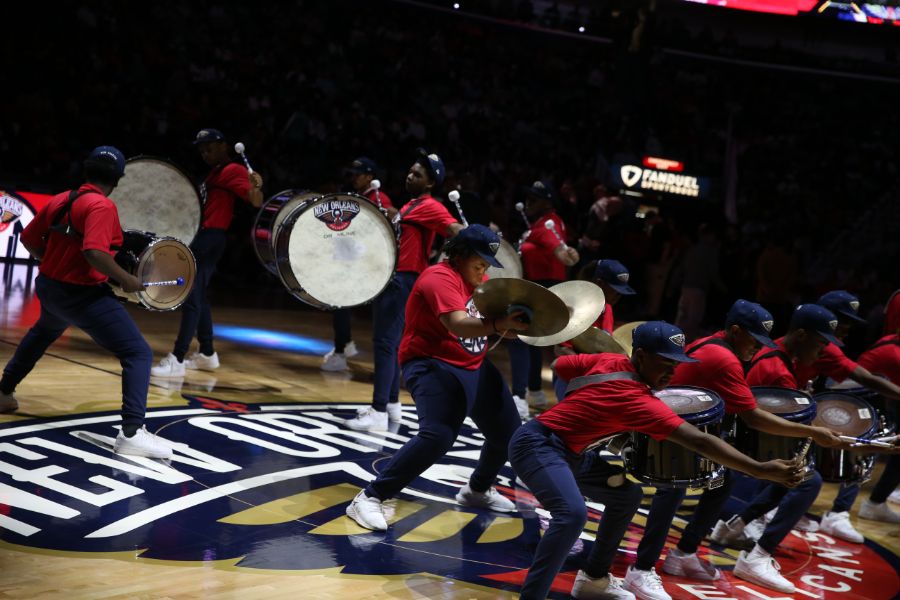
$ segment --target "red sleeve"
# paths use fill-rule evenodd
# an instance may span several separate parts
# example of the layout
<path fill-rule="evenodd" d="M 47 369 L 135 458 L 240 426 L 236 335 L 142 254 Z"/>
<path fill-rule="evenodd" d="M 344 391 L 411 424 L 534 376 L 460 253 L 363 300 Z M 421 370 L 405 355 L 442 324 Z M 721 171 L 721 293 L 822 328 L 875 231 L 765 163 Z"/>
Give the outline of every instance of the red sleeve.
<path fill-rule="evenodd" d="M 217 185 L 233 193 L 243 200 L 248 201 L 251 186 L 247 169 L 243 166 L 236 163 L 231 163 L 223 168 Z"/>
<path fill-rule="evenodd" d="M 385 192 L 380 192 L 380 200 L 383 208 L 393 208 L 392 202 L 389 196 Z"/>
<path fill-rule="evenodd" d="M 446 235 L 448 226 L 457 222 L 440 202 L 434 200 L 432 201 L 424 202 L 410 213 L 404 220 L 423 226 L 435 232 L 440 235 Z"/>
<path fill-rule="evenodd" d="M 21 239 L 24 244 L 30 247 L 37 248 L 44 248 L 46 245 L 45 237 L 49 231 L 51 216 L 50 208 L 52 204 L 52 201 L 39 210 L 35 217 L 23 231 L 21 235 Z"/>
<path fill-rule="evenodd" d="M 635 399 L 640 401 L 629 401 L 629 409 L 623 412 L 622 422 L 628 430 L 637 431 L 646 434 L 656 440 L 663 440 L 685 421 L 676 414 L 663 402 L 656 397 L 635 389 L 636 394 Z"/>
<path fill-rule="evenodd" d="M 739 362 L 719 359 L 713 367 L 717 373 L 715 390 L 721 395 L 728 414 L 739 413 L 757 408 L 757 402 L 751 391 Z"/>
<path fill-rule="evenodd" d="M 82 246 L 82 251 L 91 250 L 99 250 L 113 255 L 110 245 L 121 227 L 115 205 L 110 201 L 97 201 L 87 212 L 85 218 Z"/>
<path fill-rule="evenodd" d="M 466 306 L 468 299 L 460 290 L 460 283 L 451 273 L 437 270 L 430 272 L 418 282 L 419 293 L 425 302 L 438 316 L 457 311 L 467 312 Z"/>
<path fill-rule="evenodd" d="M 576 377 L 586 375 L 596 362 L 594 356 L 590 354 L 577 354 L 575 355 L 566 355 L 558 357 L 556 360 L 554 369 L 559 377 L 569 382 Z"/>
<path fill-rule="evenodd" d="M 827 376 L 839 383 L 843 381 L 849 377 L 857 367 L 857 363 L 846 357 L 842 350 L 833 343 L 829 343 L 825 347 L 819 359 L 814 363 L 814 367 L 817 373 Z"/>

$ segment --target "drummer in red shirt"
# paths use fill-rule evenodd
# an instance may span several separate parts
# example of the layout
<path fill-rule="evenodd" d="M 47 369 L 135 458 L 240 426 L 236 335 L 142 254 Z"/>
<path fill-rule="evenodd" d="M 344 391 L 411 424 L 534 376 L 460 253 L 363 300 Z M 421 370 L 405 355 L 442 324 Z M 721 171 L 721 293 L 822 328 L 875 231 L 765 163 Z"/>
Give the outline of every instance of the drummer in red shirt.
<path fill-rule="evenodd" d="M 567 236 L 564 222 L 554 209 L 556 196 L 550 183 L 545 181 L 537 181 L 525 190 L 525 211 L 532 228 L 527 231 L 519 249 L 522 260 L 524 278 L 548 287 L 567 280 L 567 268 L 577 263 L 579 259 L 578 252 L 564 243 Z M 529 405 L 540 410 L 546 408 L 548 401 L 542 389 L 542 378 L 543 348 L 526 344 L 517 339 L 507 345 L 510 359 L 512 391 L 521 417 L 527 420 Z M 545 226 L 548 222 L 552 223 L 556 233 Z"/>
<path fill-rule="evenodd" d="M 432 192 L 442 184 L 446 173 L 444 165 L 438 155 L 419 149 L 418 157 L 408 171 L 405 186 L 412 198 L 393 216 L 393 221 L 400 229 L 397 269 L 386 289 L 374 300 L 373 311 L 374 382 L 372 405 L 359 409 L 355 417 L 345 420 L 345 425 L 356 430 L 383 431 L 388 430 L 388 422 L 399 422 L 401 415 L 399 399 L 400 368 L 397 356 L 404 325 L 406 303 L 415 281 L 428 265 L 429 254 L 437 234 L 451 238 L 463 228 L 442 204 L 432 196 Z"/>
<path fill-rule="evenodd" d="M 509 458 L 514 469 L 544 508 L 554 516 L 540 541 L 520 594 L 523 599 L 545 599 L 575 540 L 581 535 L 587 516 L 584 496 L 606 505 L 586 567 L 577 574 L 571 595 L 576 598 L 634 598 L 609 571 L 619 544 L 643 497 L 642 488 L 626 479 L 622 468 L 609 465 L 593 448 L 618 433 L 635 430 L 656 439 L 675 442 L 726 466 L 785 484 L 796 484 L 801 478 L 800 466 L 788 461 L 757 462 L 740 453 L 719 438 L 706 434 L 684 421 L 651 392 L 666 387 L 679 363 L 694 361 L 684 353 L 684 335 L 679 328 L 661 321 L 651 321 L 634 328 L 632 357 L 610 353 L 561 356 L 554 361 L 554 369 L 570 382 L 566 399 L 518 429 L 510 443 Z"/>
<path fill-rule="evenodd" d="M 485 439 L 479 460 L 467 484 L 456 494 L 456 501 L 465 506 L 481 507 L 500 512 L 513 512 L 516 505 L 496 491 L 492 484 L 506 460 L 509 440 L 520 423 L 509 391 L 498 370 L 486 359 L 488 335 L 527 330 L 527 325 L 517 320 L 521 313 L 494 319 L 482 318 L 474 304 L 472 293 L 485 280 L 488 266 L 503 267 L 495 257 L 500 241 L 498 235 L 483 225 L 474 224 L 462 230 L 445 245 L 446 260 L 425 269 L 413 286 L 406 308 L 406 321 L 399 353 L 405 383 L 416 405 L 419 428 L 417 434 L 394 455 L 375 480 L 357 495 L 346 510 L 348 516 L 365 528 L 382 531 L 387 529 L 382 503 L 398 494 L 416 478 L 450 450 L 466 417 L 470 415 Z"/>
<path fill-rule="evenodd" d="M 233 218 L 235 200 L 243 200 L 258 209 L 262 203 L 262 177 L 256 172 L 250 173 L 244 165 L 233 161 L 224 134 L 215 128 L 200 130 L 193 142 L 203 160 L 211 169 L 199 189 L 203 206 L 200 229 L 190 246 L 196 260 L 197 269 L 193 288 L 181 308 L 181 322 L 173 351 L 152 368 L 152 376 L 177 378 L 185 376 L 185 369 L 213 370 L 219 367 L 219 358 L 213 347 L 213 324 L 207 292 L 208 286 L 226 246 L 226 233 Z M 199 351 L 185 358 L 195 335 L 199 343 Z"/>
<path fill-rule="evenodd" d="M 122 365 L 122 426 L 113 447 L 116 453 L 155 458 L 171 458 L 172 449 L 147 432 L 144 426 L 152 352 L 131 317 L 105 284 L 112 277 L 127 293 L 143 290 L 142 282 L 119 266 L 113 258 L 113 251 L 124 242 L 116 205 L 107 197 L 124 174 L 125 158 L 119 150 L 111 146 L 101 146 L 94 149 L 84 163 L 85 183 L 76 190 L 56 195 L 38 213 L 22 233 L 21 241 L 32 255 L 41 261 L 35 284 L 40 306 L 40 318 L 27 333 L 4 369 L 0 385 L 0 412 L 10 412 L 19 408 L 13 391 L 34 367 L 50 345 L 72 325 L 79 327 L 102 347 L 116 355 Z"/>

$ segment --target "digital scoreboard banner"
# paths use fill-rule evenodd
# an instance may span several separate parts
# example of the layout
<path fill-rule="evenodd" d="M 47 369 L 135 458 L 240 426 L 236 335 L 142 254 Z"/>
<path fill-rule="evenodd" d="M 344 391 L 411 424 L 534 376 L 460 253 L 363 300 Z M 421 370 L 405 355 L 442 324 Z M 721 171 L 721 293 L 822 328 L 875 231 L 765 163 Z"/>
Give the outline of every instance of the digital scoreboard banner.
<path fill-rule="evenodd" d="M 900 0 L 892 0 L 869 2 L 862 2 L 827 0 L 685 0 L 691 2 L 713 6 L 768 13 L 797 16 L 818 16 L 840 20 L 864 23 L 900 25 Z"/>

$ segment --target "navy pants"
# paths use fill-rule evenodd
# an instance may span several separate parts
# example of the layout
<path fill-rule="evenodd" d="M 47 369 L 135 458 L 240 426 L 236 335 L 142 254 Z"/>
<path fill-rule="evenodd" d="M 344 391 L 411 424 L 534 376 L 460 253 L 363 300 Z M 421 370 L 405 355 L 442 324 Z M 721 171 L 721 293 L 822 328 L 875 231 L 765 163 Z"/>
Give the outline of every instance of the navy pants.
<path fill-rule="evenodd" d="M 42 306 L 39 319 L 23 338 L 3 372 L 4 387 L 10 387 L 10 392 L 27 376 L 52 343 L 61 336 L 70 325 L 75 325 L 89 335 L 96 343 L 116 356 L 122 367 L 122 413 L 123 425 L 140 427 L 144 420 L 152 359 L 152 351 L 130 316 L 122 305 L 105 286 L 88 286 L 65 283 L 40 275 L 36 278 L 36 292 Z"/>
<path fill-rule="evenodd" d="M 415 403 L 419 427 L 418 433 L 393 456 L 383 472 L 365 489 L 366 495 L 384 500 L 394 497 L 417 477 L 434 464 L 451 449 L 466 416 L 471 416 L 485 438 L 479 459 L 469 483 L 473 491 L 484 492 L 490 488 L 507 459 L 508 444 L 520 421 L 515 405 L 507 387 L 496 367 L 486 359 L 478 370 L 468 371 L 450 366 L 436 359 L 415 359 L 403 365 L 404 379 Z"/>
<path fill-rule="evenodd" d="M 771 554 L 788 534 L 794 526 L 813 504 L 822 487 L 822 478 L 818 472 L 814 472 L 813 477 L 792 489 L 773 483 L 768 483 L 756 496 L 740 515 L 745 524 L 765 514 L 773 508 L 778 508 L 773 520 L 769 522 L 762 536 L 757 543 L 767 552 Z"/>
<path fill-rule="evenodd" d="M 666 488 L 658 488 L 651 503 L 644 534 L 637 551 L 636 569 L 647 571 L 654 567 L 659 559 L 666 542 L 668 533 L 676 513 L 686 495 L 686 489 Z M 691 518 L 682 533 L 678 545 L 679 550 L 688 554 L 696 552 L 701 542 L 710 532 L 717 521 L 724 505 L 728 501 L 733 484 L 733 478 L 730 471 L 726 470 L 724 484 L 715 489 L 707 489 L 702 493 Z"/>
<path fill-rule="evenodd" d="M 221 229 L 201 229 L 190 246 L 196 260 L 197 268 L 196 277 L 190 294 L 181 307 L 181 323 L 172 353 L 181 361 L 187 352 L 194 337 L 198 339 L 200 352 L 207 355 L 213 354 L 213 324 L 208 296 L 208 286 L 226 246 L 226 231 Z"/>
<path fill-rule="evenodd" d="M 850 510 L 857 497 L 860 490 L 860 487 L 858 483 L 854 483 L 846 484 L 842 483 L 839 488 L 838 492 L 833 503 L 831 511 L 835 513 L 842 512 L 846 512 Z"/>
<path fill-rule="evenodd" d="M 541 390 L 542 386 L 543 348 L 526 344 L 517 339 L 510 341 L 506 344 L 510 360 L 511 380 L 512 393 L 521 398 L 525 398 L 527 390 L 536 391 Z M 535 282 L 547 288 L 561 282 L 553 280 L 541 280 Z"/>
<path fill-rule="evenodd" d="M 346 346 L 352 339 L 351 324 L 352 313 L 350 308 L 341 308 L 333 311 L 332 316 L 334 335 L 334 343 L 335 353 L 343 354 Z"/>
<path fill-rule="evenodd" d="M 398 361 L 398 352 L 405 321 L 405 309 L 408 297 L 419 274 L 412 272 L 396 272 L 384 291 L 374 300 L 373 318 L 374 384 L 372 405 L 377 411 L 385 412 L 387 403 L 395 403 L 399 401 L 400 368 Z"/>
<path fill-rule="evenodd" d="M 533 419 L 518 429 L 510 442 L 509 457 L 513 468 L 541 504 L 552 516 L 549 527 L 538 544 L 533 561 L 521 591 L 521 599 L 546 599 L 554 579 L 562 568 L 570 549 L 582 532 L 587 519 L 587 509 L 584 498 L 605 504 L 605 508 L 593 546 L 583 570 L 591 577 L 602 577 L 607 575 L 629 524 L 640 505 L 643 495 L 641 487 L 626 480 L 620 487 L 609 487 L 608 482 L 609 476 L 624 472 L 621 468 L 609 465 L 598 453 L 590 452 L 580 456 L 572 453 L 552 430 Z"/>

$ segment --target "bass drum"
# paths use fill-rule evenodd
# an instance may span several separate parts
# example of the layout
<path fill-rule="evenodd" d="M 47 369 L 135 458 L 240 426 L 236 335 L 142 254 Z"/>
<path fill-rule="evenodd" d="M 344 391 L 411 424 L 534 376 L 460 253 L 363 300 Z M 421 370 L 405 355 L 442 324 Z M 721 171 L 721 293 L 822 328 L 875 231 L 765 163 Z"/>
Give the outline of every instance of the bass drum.
<path fill-rule="evenodd" d="M 282 219 L 274 242 L 276 271 L 282 282 L 291 294 L 314 307 L 327 310 L 357 306 L 371 301 L 383 291 L 390 281 L 396 268 L 398 249 L 394 230 L 388 218 L 374 205 L 364 197 L 354 194 L 341 193 L 327 195 L 300 202 Z"/>
<path fill-rule="evenodd" d="M 847 393 L 828 392 L 815 395 L 817 406 L 817 415 L 812 424 L 825 427 L 842 435 L 868 439 L 879 435 L 879 416 L 874 407 L 861 398 Z M 815 451 L 817 469 L 825 481 L 847 483 L 864 483 L 870 479 L 875 461 L 875 454 L 863 454 L 846 450 L 817 447 Z"/>
<path fill-rule="evenodd" d="M 777 459 L 791 460 L 800 452 L 805 443 L 805 439 L 773 435 L 755 430 L 746 426 L 742 419 L 737 419 L 736 432 L 736 447 L 743 453 L 761 462 Z M 795 423 L 810 424 L 816 416 L 816 402 L 810 395 L 799 390 L 771 387 L 750 387 L 759 408 Z M 807 453 L 807 461 L 812 462 L 812 453 Z"/>
<path fill-rule="evenodd" d="M 289 189 L 281 192 L 269 198 L 260 208 L 255 218 L 251 234 L 252 243 L 258 259 L 271 273 L 277 275 L 275 248 L 275 241 L 278 235 L 283 218 L 300 204 L 322 195 L 308 190 L 301 190 Z"/>
<path fill-rule="evenodd" d="M 150 286 L 139 292 L 125 292 L 116 285 L 111 285 L 113 292 L 118 296 L 128 301 L 137 303 L 152 311 L 168 311 L 175 310 L 186 300 L 192 289 L 196 275 L 196 262 L 191 250 L 182 242 L 172 237 L 157 237 L 148 232 L 128 230 L 123 232 L 123 246 L 114 258 L 120 266 L 143 282 L 172 281 L 181 278 L 184 285 Z"/>
<path fill-rule="evenodd" d="M 189 246 L 200 228 L 202 209 L 201 200 L 197 189 L 188 177 L 174 164 L 164 159 L 140 156 L 126 160 L 124 175 L 109 196 L 116 205 L 122 229 L 149 232 L 161 237 L 172 237 Z"/>
<path fill-rule="evenodd" d="M 691 488 L 714 487 L 723 481 L 724 467 L 680 445 L 665 441 L 657 441 L 642 433 L 632 432 L 630 444 L 622 453 L 627 471 L 642 482 L 658 487 Z M 716 393 L 702 388 L 687 386 L 676 386 L 657 391 L 655 395 L 685 421 L 713 436 L 720 437 L 722 420 L 724 416 L 724 402 Z"/>

